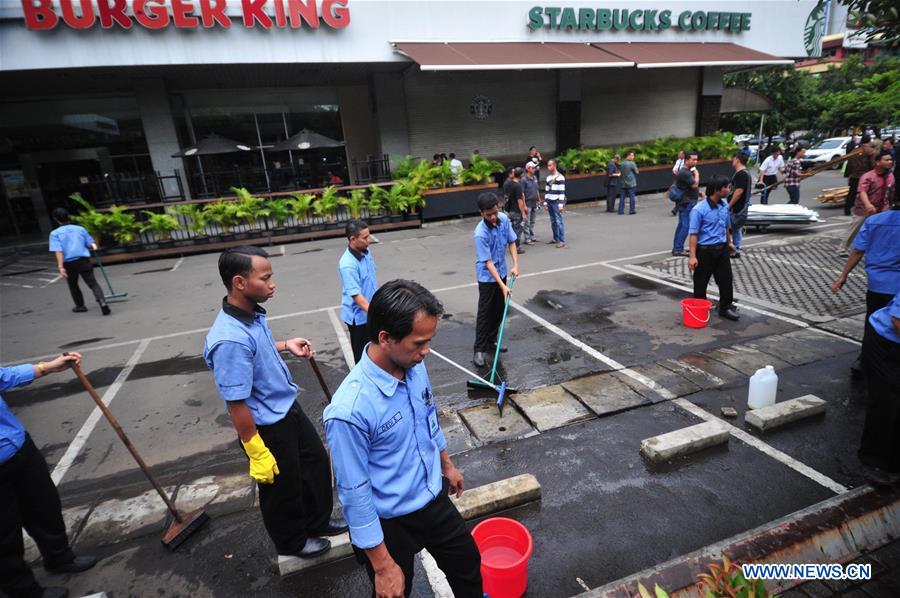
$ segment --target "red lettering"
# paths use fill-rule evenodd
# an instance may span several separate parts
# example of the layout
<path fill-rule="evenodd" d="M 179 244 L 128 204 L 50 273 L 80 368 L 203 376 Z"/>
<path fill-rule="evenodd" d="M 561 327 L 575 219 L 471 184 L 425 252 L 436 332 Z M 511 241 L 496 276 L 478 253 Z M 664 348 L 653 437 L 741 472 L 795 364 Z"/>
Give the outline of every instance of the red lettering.
<path fill-rule="evenodd" d="M 308 26 L 312 28 L 318 28 L 319 23 L 317 13 L 316 0 L 308 0 L 305 2 L 302 0 L 288 0 L 288 9 L 292 28 L 300 28 L 304 20 Z"/>
<path fill-rule="evenodd" d="M 272 20 L 263 10 L 267 0 L 242 0 L 243 18 L 243 23 L 245 27 L 250 28 L 254 26 L 255 21 L 258 21 L 263 28 L 270 29 L 272 26 Z"/>
<path fill-rule="evenodd" d="M 348 26 L 350 22 L 350 13 L 348 5 L 349 0 L 323 0 L 322 6 L 323 18 L 326 24 L 335 29 L 342 29 Z"/>
<path fill-rule="evenodd" d="M 224 28 L 231 28 L 231 20 L 225 13 L 227 5 L 225 0 L 212 0 L 212 5 L 210 0 L 200 0 L 201 18 L 203 27 L 208 28 L 212 28 L 217 23 Z"/>
<path fill-rule="evenodd" d="M 91 0 L 61 0 L 60 5 L 61 7 L 63 20 L 65 24 L 74 29 L 88 29 L 94 25 L 96 19 Z M 81 9 L 81 17 L 75 13 L 73 2 L 79 2 Z"/>
<path fill-rule="evenodd" d="M 184 3 L 184 0 L 171 0 L 172 7 L 175 26 L 179 28 L 195 28 L 198 26 L 199 22 L 198 18 L 192 15 L 193 5 Z"/>
<path fill-rule="evenodd" d="M 150 29 L 163 29 L 169 25 L 169 15 L 164 4 L 164 0 L 134 0 L 133 7 L 133 12 L 138 23 L 144 27 Z"/>
<path fill-rule="evenodd" d="M 100 22 L 102 27 L 108 29 L 113 27 L 113 22 L 118 23 L 123 29 L 130 29 L 132 25 L 130 18 L 125 14 L 126 4 L 126 0 L 113 0 L 112 6 L 109 5 L 109 0 L 97 0 Z"/>
<path fill-rule="evenodd" d="M 52 7 L 51 0 L 37 0 L 37 4 L 32 0 L 22 0 L 23 11 L 27 28 L 31 30 L 46 30 L 54 28 L 58 23 L 59 19 Z"/>
<path fill-rule="evenodd" d="M 286 15 L 284 7 L 282 0 L 273 0 L 275 8 L 275 22 L 278 28 L 286 28 Z"/>

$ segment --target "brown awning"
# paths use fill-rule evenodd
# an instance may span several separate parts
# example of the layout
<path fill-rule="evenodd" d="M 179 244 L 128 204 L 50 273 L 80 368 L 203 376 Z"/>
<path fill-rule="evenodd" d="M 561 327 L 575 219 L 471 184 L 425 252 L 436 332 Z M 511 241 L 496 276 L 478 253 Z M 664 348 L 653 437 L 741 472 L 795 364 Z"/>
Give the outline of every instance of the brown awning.
<path fill-rule="evenodd" d="M 793 64 L 793 60 L 788 60 L 731 43 L 714 43 L 692 42 L 688 43 L 622 42 L 611 42 L 607 43 L 592 43 L 594 47 L 634 63 L 639 69 L 654 68 L 666 68 L 700 66 L 748 66 L 786 64 Z"/>
<path fill-rule="evenodd" d="M 634 66 L 633 62 L 586 43 L 526 42 L 392 42 L 395 49 L 419 64 L 422 70 L 437 71 L 476 70 L 502 70 L 576 68 L 626 67 Z"/>

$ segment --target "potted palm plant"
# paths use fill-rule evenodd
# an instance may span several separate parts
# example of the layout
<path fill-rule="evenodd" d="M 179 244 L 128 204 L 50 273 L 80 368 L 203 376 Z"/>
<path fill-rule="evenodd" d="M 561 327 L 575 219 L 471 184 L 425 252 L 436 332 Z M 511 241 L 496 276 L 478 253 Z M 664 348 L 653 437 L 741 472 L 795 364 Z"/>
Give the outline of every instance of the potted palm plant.
<path fill-rule="evenodd" d="M 106 215 L 106 224 L 115 240 L 119 245 L 124 247 L 126 252 L 134 252 L 139 250 L 142 245 L 138 239 L 141 227 L 133 213 L 128 211 L 122 206 L 113 205 L 109 209 Z"/>
<path fill-rule="evenodd" d="M 80 193 L 76 192 L 68 196 L 71 200 L 83 208 L 78 214 L 74 214 L 71 218 L 72 222 L 84 227 L 88 231 L 98 244 L 102 248 L 110 244 L 110 228 L 108 225 L 108 219 L 106 214 L 98 211 L 86 200 L 82 197 Z"/>
<path fill-rule="evenodd" d="M 384 187 L 373 184 L 369 186 L 369 194 L 367 202 L 368 224 L 381 224 L 388 221 L 389 218 L 384 214 L 385 207 L 385 196 L 388 194 Z"/>
<path fill-rule="evenodd" d="M 297 230 L 301 233 L 308 232 L 312 229 L 309 220 L 309 215 L 312 204 L 316 197 L 313 194 L 296 192 L 291 194 L 291 198 L 287 200 L 287 205 L 290 212 L 297 223 Z"/>
<path fill-rule="evenodd" d="M 239 198 L 231 204 L 235 219 L 242 221 L 247 225 L 247 230 L 236 234 L 236 238 L 240 239 L 244 239 L 248 238 L 253 230 L 258 227 L 259 219 L 268 215 L 268 211 L 264 204 L 262 199 L 254 196 L 245 188 L 240 188 L 232 187 L 230 188 Z"/>
<path fill-rule="evenodd" d="M 269 217 L 275 224 L 271 231 L 273 236 L 283 235 L 287 233 L 287 228 L 285 225 L 291 215 L 291 210 L 288 204 L 289 199 L 281 198 L 268 200 L 265 205 L 265 209 Z"/>
<path fill-rule="evenodd" d="M 325 219 L 324 229 L 336 229 L 339 225 L 335 219 L 335 214 L 340 204 L 340 200 L 336 186 L 331 185 L 326 188 L 318 199 L 313 205 L 313 210 L 316 215 Z"/>
<path fill-rule="evenodd" d="M 209 222 L 215 223 L 221 227 L 221 231 L 216 235 L 211 236 L 211 241 L 234 241 L 235 235 L 232 231 L 232 227 L 238 223 L 236 212 L 232 203 L 220 200 L 206 204 L 204 211 Z"/>
<path fill-rule="evenodd" d="M 367 207 L 368 203 L 365 189 L 355 189 L 350 192 L 349 197 L 344 197 L 340 199 L 340 204 L 344 206 L 349 210 L 351 218 L 356 219 L 361 218 L 362 210 Z"/>
<path fill-rule="evenodd" d="M 185 221 L 187 229 L 191 232 L 192 236 L 191 240 L 195 244 L 208 244 L 210 239 L 207 233 L 207 226 L 209 222 L 208 215 L 200 205 L 194 204 L 177 205 L 174 210 L 176 214 L 180 215 Z"/>
<path fill-rule="evenodd" d="M 168 248 L 174 246 L 174 242 L 171 238 L 172 232 L 180 230 L 181 226 L 177 218 L 170 213 L 159 213 L 146 210 L 141 212 L 146 216 L 145 220 L 140 226 L 140 232 L 152 232 L 156 236 L 158 248 Z"/>

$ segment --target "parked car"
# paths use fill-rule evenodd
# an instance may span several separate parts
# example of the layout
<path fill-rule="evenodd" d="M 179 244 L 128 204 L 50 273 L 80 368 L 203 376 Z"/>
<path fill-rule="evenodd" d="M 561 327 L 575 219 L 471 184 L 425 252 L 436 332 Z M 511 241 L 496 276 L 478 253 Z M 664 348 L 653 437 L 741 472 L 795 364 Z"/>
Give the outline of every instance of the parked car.
<path fill-rule="evenodd" d="M 804 168 L 821 165 L 846 154 L 848 145 L 852 138 L 848 136 L 846 137 L 836 137 L 824 139 L 810 148 L 807 152 L 801 163 Z M 833 167 L 838 168 L 839 164 Z"/>
<path fill-rule="evenodd" d="M 759 153 L 760 143 L 760 139 L 754 136 L 753 138 L 748 140 L 750 144 L 751 156 L 755 159 Z M 771 137 L 771 143 L 776 146 L 784 146 L 785 138 L 779 134 Z M 762 140 L 763 158 L 772 152 L 766 151 L 769 142 L 769 137 L 763 137 Z"/>
<path fill-rule="evenodd" d="M 733 142 L 738 145 L 742 145 L 744 141 L 750 141 L 756 137 L 752 134 L 742 134 L 733 136 Z"/>

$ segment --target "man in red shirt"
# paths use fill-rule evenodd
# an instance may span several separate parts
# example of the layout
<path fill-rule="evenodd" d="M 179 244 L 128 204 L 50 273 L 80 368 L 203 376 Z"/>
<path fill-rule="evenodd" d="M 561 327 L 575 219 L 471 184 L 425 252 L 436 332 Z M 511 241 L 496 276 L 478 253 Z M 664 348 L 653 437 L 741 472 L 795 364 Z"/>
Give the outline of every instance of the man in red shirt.
<path fill-rule="evenodd" d="M 839 252 L 842 257 L 849 257 L 849 248 L 863 223 L 867 217 L 890 209 L 890 203 L 893 196 L 896 183 L 892 170 L 894 166 L 894 160 L 890 152 L 882 151 L 876 158 L 874 169 L 867 172 L 860 178 L 855 202 L 852 211 L 852 222 L 848 228 L 846 236 L 840 247 Z"/>

